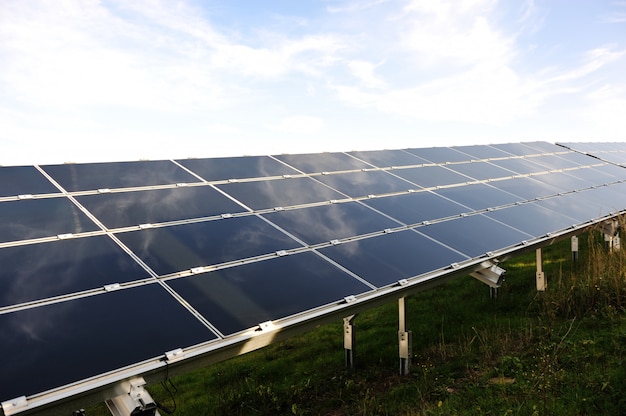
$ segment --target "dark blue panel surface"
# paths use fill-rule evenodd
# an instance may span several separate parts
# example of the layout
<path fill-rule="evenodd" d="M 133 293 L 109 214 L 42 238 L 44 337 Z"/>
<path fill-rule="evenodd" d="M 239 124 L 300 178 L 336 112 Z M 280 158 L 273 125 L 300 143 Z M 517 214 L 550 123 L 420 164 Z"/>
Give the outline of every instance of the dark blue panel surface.
<path fill-rule="evenodd" d="M 461 254 L 453 251 L 411 230 L 407 230 L 349 242 L 320 249 L 320 252 L 376 286 L 380 287 L 395 283 L 399 280 L 406 279 L 449 266 L 450 264 L 468 259 Z"/>
<path fill-rule="evenodd" d="M 384 197 L 365 200 L 362 202 L 408 225 L 456 215 L 470 211 L 469 209 L 433 193 L 426 191 L 400 195 L 389 197 Z"/>
<path fill-rule="evenodd" d="M 467 146 L 454 146 L 453 149 L 467 154 L 471 156 L 473 160 L 478 160 L 494 158 L 501 158 L 510 156 L 510 154 L 502 150 L 496 148 L 489 145 L 471 145 Z"/>
<path fill-rule="evenodd" d="M 514 203 L 525 199 L 482 183 L 475 184 L 441 189 L 432 191 L 438 194 L 475 210 L 479 210 Z"/>
<path fill-rule="evenodd" d="M 361 197 L 374 194 L 382 194 L 398 192 L 403 192 L 417 188 L 415 185 L 394 176 L 384 171 L 369 171 L 365 172 L 355 172 L 327 175 L 323 175 L 316 177 L 317 180 L 350 197 Z"/>
<path fill-rule="evenodd" d="M 150 229 L 116 234 L 115 235 L 159 275 L 164 275 L 197 267 L 217 264 L 293 248 L 300 246 L 297 242 L 256 216 L 240 217 Z"/>
<path fill-rule="evenodd" d="M 147 278 L 149 274 L 125 252 L 107 236 L 86 237 L 20 246 L 0 248 L 0 307 L 102 287 L 109 284 L 120 283 Z"/>
<path fill-rule="evenodd" d="M 548 168 L 542 165 L 533 162 L 531 158 L 512 158 L 508 159 L 494 160 L 489 162 L 493 164 L 521 175 L 541 172 L 549 170 Z"/>
<path fill-rule="evenodd" d="M 0 355 L 11 358 L 3 361 L 0 376 L 0 401 L 6 401 L 23 395 L 27 396 L 62 386 L 146 360 L 163 356 L 165 352 L 198 344 L 217 338 L 158 284 L 142 286 L 0 315 L 0 326 L 2 333 L 0 340 Z"/>
<path fill-rule="evenodd" d="M 4 242 L 55 236 L 61 234 L 95 231 L 99 229 L 78 207 L 65 197 L 58 198 L 32 199 L 0 202 L 0 242 Z"/>
<path fill-rule="evenodd" d="M 176 161 L 207 181 L 217 181 L 224 180 L 276 176 L 280 176 L 290 174 L 298 174 L 299 172 L 267 156 L 250 156 L 246 157 L 230 157 L 226 158 L 192 159 L 178 160 Z"/>
<path fill-rule="evenodd" d="M 557 194 L 562 191 L 561 189 L 550 185 L 548 183 L 536 180 L 534 177 L 522 177 L 490 182 L 490 185 L 494 187 L 519 196 L 526 200 L 549 196 Z"/>
<path fill-rule="evenodd" d="M 462 174 L 477 180 L 485 180 L 513 176 L 512 172 L 509 171 L 494 165 L 488 162 L 472 162 L 468 163 L 462 163 L 449 165 L 448 168 Z"/>
<path fill-rule="evenodd" d="M 577 192 L 538 201 L 537 204 L 553 210 L 553 211 L 565 213 L 569 216 L 576 219 L 580 223 L 584 223 L 590 220 L 598 218 L 608 214 L 613 209 L 605 207 L 601 202 L 591 199 L 592 194 L 585 192 Z"/>
<path fill-rule="evenodd" d="M 495 219 L 535 237 L 541 237 L 552 232 L 565 229 L 577 223 L 576 220 L 561 213 L 550 210 L 534 203 L 527 203 L 489 212 L 483 215 Z"/>
<path fill-rule="evenodd" d="M 533 178 L 540 181 L 557 188 L 562 192 L 568 192 L 570 191 L 584 189 L 595 185 L 593 182 L 571 175 L 565 172 L 551 172 L 547 174 L 534 175 Z"/>
<path fill-rule="evenodd" d="M 312 252 L 302 253 L 225 269 L 189 277 L 170 280 L 167 283 L 221 332 L 226 335 L 254 327 L 263 322 L 282 318 L 335 302 L 342 301 L 344 297 L 367 292 L 370 288 Z"/>
<path fill-rule="evenodd" d="M 401 177 L 411 182 L 426 188 L 431 187 L 442 186 L 454 184 L 465 183 L 473 180 L 466 176 L 462 175 L 442 166 L 422 166 L 424 167 L 393 170 L 393 174 Z"/>
<path fill-rule="evenodd" d="M 33 166 L 17 166 L 15 167 L 0 167 L 0 197 L 23 195 L 24 194 L 36 194 L 59 193 L 59 190 Z"/>
<path fill-rule="evenodd" d="M 319 153 L 317 154 L 304 154 L 282 155 L 275 155 L 274 157 L 305 173 L 315 173 L 337 171 L 354 170 L 368 168 L 372 166 L 343 153 Z"/>
<path fill-rule="evenodd" d="M 75 191 L 92 190 L 108 188 L 119 188 L 148 186 L 168 184 L 200 182 L 201 181 L 170 161 L 156 161 L 121 162 L 51 165 L 41 167 L 67 191 Z"/>
<path fill-rule="evenodd" d="M 221 189 L 242 203 L 254 210 L 265 209 L 334 200 L 346 198 L 347 197 L 310 178 L 306 177 L 301 178 L 285 179 L 249 182 L 231 183 L 216 186 Z"/>
<path fill-rule="evenodd" d="M 128 192 L 94 194 L 75 197 L 78 201 L 103 223 L 107 228 L 115 228 L 142 224 L 181 220 L 218 215 L 228 213 L 246 212 L 241 206 L 209 186 L 194 186 L 192 187 L 185 187 Z"/>
<path fill-rule="evenodd" d="M 551 170 L 572 168 L 597 163 L 599 161 L 584 155 L 573 153 L 568 154 L 548 155 L 534 157 L 530 159 L 535 163 L 542 165 Z"/>
<path fill-rule="evenodd" d="M 430 148 L 418 148 L 406 149 L 407 151 L 428 161 L 434 163 L 460 162 L 473 160 L 473 157 L 469 155 L 451 148 L 443 147 L 434 147 Z"/>
<path fill-rule="evenodd" d="M 403 150 L 383 150 L 379 151 L 358 151 L 350 152 L 350 154 L 375 166 L 381 168 L 397 166 L 403 166 L 418 165 L 426 163 L 431 163 L 423 159 L 418 157 Z"/>
<path fill-rule="evenodd" d="M 542 151 L 536 148 L 531 147 L 524 143 L 505 143 L 503 144 L 492 144 L 491 146 L 503 151 L 504 151 L 513 155 L 519 156 L 532 155 L 542 153 Z"/>
<path fill-rule="evenodd" d="M 532 236 L 497 222 L 480 214 L 442 222 L 420 227 L 416 229 L 418 232 L 423 233 L 471 257 L 479 257 L 488 252 L 519 244 Z"/>
<path fill-rule="evenodd" d="M 313 245 L 337 239 L 341 239 L 397 227 L 399 224 L 356 202 L 325 205 L 262 214 L 266 218 L 308 244 Z"/>

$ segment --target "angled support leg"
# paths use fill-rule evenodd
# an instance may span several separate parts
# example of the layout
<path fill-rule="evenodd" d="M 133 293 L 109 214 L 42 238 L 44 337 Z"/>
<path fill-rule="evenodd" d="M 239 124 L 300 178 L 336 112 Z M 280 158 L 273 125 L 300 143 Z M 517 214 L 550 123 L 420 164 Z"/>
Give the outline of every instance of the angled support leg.
<path fill-rule="evenodd" d="M 537 267 L 536 276 L 536 283 L 537 291 L 545 291 L 547 286 L 545 275 L 542 268 L 542 249 L 538 248 L 536 251 L 536 269 Z"/>
<path fill-rule="evenodd" d="M 403 297 L 398 300 L 399 312 L 399 328 L 398 332 L 400 365 L 399 370 L 400 375 L 407 375 L 410 373 L 412 349 L 412 340 L 411 331 L 406 331 L 406 319 L 405 298 Z"/>
<path fill-rule="evenodd" d="M 349 369 L 353 369 L 355 364 L 354 361 L 354 350 L 356 343 L 354 328 L 354 320 L 357 315 L 353 315 L 344 318 L 344 341 L 345 357 L 346 367 Z"/>

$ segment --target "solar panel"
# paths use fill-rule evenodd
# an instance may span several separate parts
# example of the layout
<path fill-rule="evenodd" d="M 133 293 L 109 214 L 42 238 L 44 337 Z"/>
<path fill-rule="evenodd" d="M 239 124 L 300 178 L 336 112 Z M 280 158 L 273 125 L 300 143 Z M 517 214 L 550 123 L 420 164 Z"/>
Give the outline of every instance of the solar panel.
<path fill-rule="evenodd" d="M 131 376 L 151 374 L 201 358 L 222 359 L 253 349 L 326 320 L 348 316 L 382 301 L 407 295 L 455 276 L 477 271 L 486 262 L 545 244 L 626 211 L 626 168 L 617 165 L 626 162 L 626 144 L 558 144 L 532 142 L 470 146 L 333 153 L 8 167 L 0 168 L 0 321 L 0 354 L 7 358 L 0 373 L 0 400 L 5 414 L 16 414 L 78 398 L 88 392 L 107 392 Z"/>

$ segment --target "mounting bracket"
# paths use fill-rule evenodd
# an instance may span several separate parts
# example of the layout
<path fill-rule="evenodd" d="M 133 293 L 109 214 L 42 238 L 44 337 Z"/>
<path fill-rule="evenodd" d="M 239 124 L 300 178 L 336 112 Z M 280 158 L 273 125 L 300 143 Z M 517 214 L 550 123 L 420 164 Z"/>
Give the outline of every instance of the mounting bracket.
<path fill-rule="evenodd" d="M 160 416 L 156 404 L 148 392 L 144 389 L 145 381 L 142 377 L 137 377 L 121 383 L 114 389 L 118 395 L 110 399 L 105 402 L 112 416 Z"/>

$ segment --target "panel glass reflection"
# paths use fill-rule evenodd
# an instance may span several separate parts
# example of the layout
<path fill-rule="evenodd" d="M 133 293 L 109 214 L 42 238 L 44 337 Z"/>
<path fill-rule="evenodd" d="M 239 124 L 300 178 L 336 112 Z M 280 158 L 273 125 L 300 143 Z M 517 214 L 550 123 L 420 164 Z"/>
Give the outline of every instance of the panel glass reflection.
<path fill-rule="evenodd" d="M 393 174 L 403 178 L 413 183 L 426 188 L 440 186 L 444 186 L 454 184 L 465 183 L 472 180 L 471 178 L 460 174 L 442 166 L 425 166 L 417 168 L 398 169 L 393 171 Z"/>
<path fill-rule="evenodd" d="M 295 154 L 289 155 L 274 155 L 274 157 L 305 173 L 316 173 L 336 171 L 355 170 L 373 167 L 346 154 L 338 153 Z"/>
<path fill-rule="evenodd" d="M 168 184 L 200 182 L 201 181 L 170 161 L 162 160 L 158 161 L 117 162 L 101 163 L 73 164 L 51 165 L 41 167 L 67 191 L 78 191 L 111 188 L 119 188 L 148 186 Z"/>
<path fill-rule="evenodd" d="M 369 292 L 370 288 L 312 252 L 302 253 L 220 270 L 194 276 L 166 281 L 170 286 L 221 332 L 226 335 L 252 328 L 261 323 L 286 317 L 331 303 L 342 301 L 344 297 Z"/>
<path fill-rule="evenodd" d="M 348 153 L 375 166 L 381 168 L 397 166 L 405 166 L 418 165 L 430 162 L 417 156 L 403 150 L 383 150 L 379 151 L 358 151 L 350 152 Z"/>
<path fill-rule="evenodd" d="M 243 157 L 210 158 L 196 159 L 188 159 L 178 160 L 176 161 L 207 181 L 218 181 L 222 180 L 251 178 L 275 176 L 279 176 L 291 174 L 296 174 L 300 173 L 268 156 L 247 156 Z"/>
<path fill-rule="evenodd" d="M 203 325 L 163 288 L 156 284 L 146 285 L 0 315 L 0 355 L 11 358 L 3 361 L 0 376 L 0 401 L 10 400 L 23 395 L 27 396 L 60 387 L 146 360 L 162 357 L 166 351 L 188 347 L 216 339 L 216 335 Z"/>
<path fill-rule="evenodd" d="M 406 149 L 407 151 L 428 161 L 434 163 L 460 162 L 469 161 L 473 159 L 470 155 L 464 153 L 447 147 L 434 147 L 430 148 L 418 148 Z"/>
<path fill-rule="evenodd" d="M 533 178 L 557 188 L 562 192 L 568 192 L 587 188 L 593 186 L 593 182 L 574 176 L 564 172 L 549 172 L 551 173 L 532 176 Z"/>
<path fill-rule="evenodd" d="M 397 227 L 399 224 L 368 208 L 357 202 L 324 205 L 269 213 L 263 216 L 291 234 L 302 240 L 308 244 L 313 245 L 337 239 L 341 239 Z"/>
<path fill-rule="evenodd" d="M 33 166 L 15 166 L 13 167 L 0 167 L 0 197 L 14 196 L 28 194 L 38 194 L 59 193 L 59 190 Z"/>
<path fill-rule="evenodd" d="M 0 250 L 0 307 L 102 287 L 109 284 L 122 283 L 146 278 L 150 275 L 135 261 L 107 236 L 97 236 L 2 248 Z"/>
<path fill-rule="evenodd" d="M 512 176 L 511 172 L 487 162 L 471 162 L 467 163 L 460 163 L 447 166 L 450 169 L 477 180 L 482 180 L 493 179 Z"/>
<path fill-rule="evenodd" d="M 611 212 L 611 208 L 607 208 L 600 202 L 590 199 L 591 194 L 587 192 L 578 192 L 545 199 L 537 202 L 537 204 L 564 214 L 577 220 L 581 224 L 608 214 Z"/>
<path fill-rule="evenodd" d="M 404 192 L 417 186 L 394 176 L 384 171 L 371 171 L 361 172 L 355 172 L 327 175 L 323 175 L 316 177 L 317 180 L 350 197 L 361 197 L 373 194 L 375 195 L 398 192 Z"/>
<path fill-rule="evenodd" d="M 521 156 L 537 154 L 542 153 L 541 151 L 535 148 L 529 146 L 524 143 L 504 143 L 502 144 L 492 144 L 491 146 L 503 151 L 504 151 L 516 156 Z"/>
<path fill-rule="evenodd" d="M 482 183 L 475 184 L 441 189 L 433 191 L 438 194 L 470 208 L 478 210 L 510 204 L 523 200 L 522 198 Z"/>
<path fill-rule="evenodd" d="M 231 183 L 218 185 L 216 186 L 253 210 L 266 209 L 341 199 L 347 197 L 310 178 L 306 177 L 301 178 L 283 179 L 263 181 Z"/>
<path fill-rule="evenodd" d="M 512 158 L 508 159 L 494 160 L 489 162 L 493 164 L 520 175 L 542 172 L 549 170 L 548 168 L 542 165 L 533 162 L 531 158 Z"/>
<path fill-rule="evenodd" d="M 577 222 L 575 219 L 533 203 L 527 203 L 489 212 L 483 215 L 497 220 L 535 237 L 541 237 L 549 233 L 567 229 Z"/>
<path fill-rule="evenodd" d="M 159 275 L 163 275 L 186 270 L 196 267 L 212 265 L 277 252 L 301 246 L 297 242 L 255 215 L 248 216 L 134 231 L 115 234 L 118 238 Z"/>
<path fill-rule="evenodd" d="M 428 225 L 420 227 L 415 230 L 429 236 L 442 243 L 463 253 L 472 258 L 481 256 L 488 252 L 491 252 L 511 246 L 519 244 L 526 240 L 530 239 L 532 236 L 495 221 L 480 214 L 470 216 Z"/>
<path fill-rule="evenodd" d="M 408 225 L 457 215 L 471 210 L 467 208 L 431 192 L 426 191 L 400 195 L 370 199 L 362 201 L 365 204 Z"/>
<path fill-rule="evenodd" d="M 511 155 L 504 151 L 489 145 L 470 145 L 468 146 L 452 146 L 453 149 L 467 154 L 471 156 L 473 160 L 478 160 L 494 158 L 498 158 L 507 157 Z"/>
<path fill-rule="evenodd" d="M 181 220 L 218 215 L 228 213 L 234 213 L 247 211 L 243 207 L 209 186 L 195 186 L 166 189 L 96 194 L 79 196 L 75 198 L 108 228 L 116 228 L 142 224 Z"/>
<path fill-rule="evenodd" d="M 490 185 L 496 188 L 519 196 L 525 200 L 531 200 L 536 198 L 549 196 L 557 194 L 562 191 L 559 188 L 552 186 L 545 182 L 539 181 L 532 177 L 519 177 L 503 180 L 491 182 Z"/>
<path fill-rule="evenodd" d="M 99 229 L 78 207 L 65 197 L 20 200 L 0 202 L 0 242 L 5 242 L 55 236 L 60 234 L 75 233 L 94 231 Z"/>
<path fill-rule="evenodd" d="M 344 267 L 378 287 L 394 284 L 399 280 L 413 277 L 449 266 L 453 263 L 465 260 L 467 257 L 435 242 L 411 230 L 402 231 L 344 243 L 320 249 L 319 251 Z"/>

